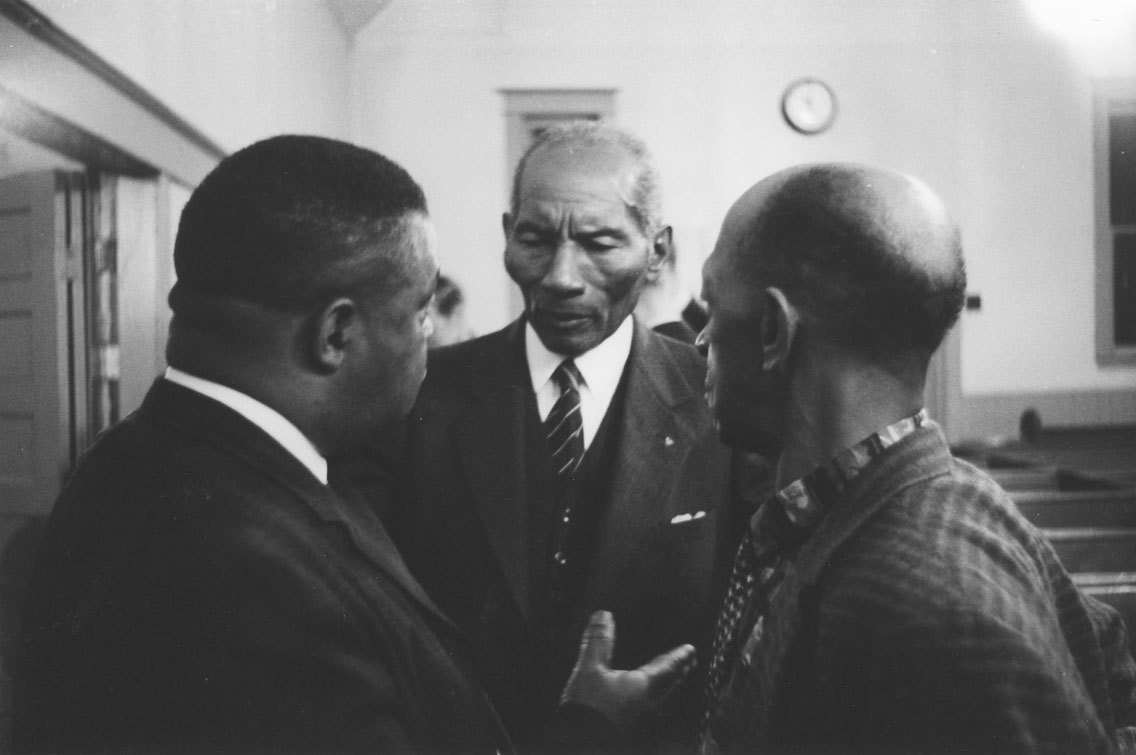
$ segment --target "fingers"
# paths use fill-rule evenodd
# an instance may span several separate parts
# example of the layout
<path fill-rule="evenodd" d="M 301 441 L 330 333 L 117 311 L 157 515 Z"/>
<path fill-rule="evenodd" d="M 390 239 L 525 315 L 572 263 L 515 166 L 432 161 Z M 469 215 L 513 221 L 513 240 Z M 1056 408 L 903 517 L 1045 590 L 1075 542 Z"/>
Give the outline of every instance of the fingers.
<path fill-rule="evenodd" d="M 582 635 L 580 650 L 577 661 L 577 667 L 599 667 L 603 669 L 609 668 L 614 648 L 615 638 L 615 625 L 612 615 L 606 611 L 598 611 L 593 613 Z"/>
<path fill-rule="evenodd" d="M 692 645 L 686 644 L 675 648 L 658 656 L 642 666 L 637 670 L 646 677 L 646 684 L 653 694 L 663 694 L 681 682 L 697 665 L 695 649 Z"/>

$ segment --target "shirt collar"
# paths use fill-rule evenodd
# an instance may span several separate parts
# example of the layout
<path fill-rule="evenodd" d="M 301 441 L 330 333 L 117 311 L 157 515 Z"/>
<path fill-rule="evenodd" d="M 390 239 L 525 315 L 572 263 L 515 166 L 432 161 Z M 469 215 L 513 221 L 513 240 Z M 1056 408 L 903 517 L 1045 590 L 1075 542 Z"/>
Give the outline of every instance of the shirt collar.
<path fill-rule="evenodd" d="M 753 518 L 751 528 L 759 558 L 777 548 L 786 538 L 800 539 L 813 529 L 825 515 L 840 500 L 850 484 L 865 468 L 885 450 L 917 430 L 929 421 L 928 411 L 924 408 L 917 413 L 881 429 L 776 492 L 771 505 L 763 506 Z"/>
<path fill-rule="evenodd" d="M 631 351 L 634 329 L 633 317 L 628 316 L 610 336 L 592 349 L 573 359 L 583 379 L 583 385 L 602 402 L 608 403 L 614 395 Z M 531 323 L 525 322 L 525 351 L 534 390 L 538 393 L 550 379 L 556 368 L 566 357 L 551 351 L 544 346 Z"/>
<path fill-rule="evenodd" d="M 328 463 L 306 436 L 290 421 L 273 409 L 248 395 L 224 385 L 192 375 L 173 367 L 167 367 L 164 376 L 167 380 L 212 399 L 235 411 L 264 431 L 294 456 L 326 486 L 328 478 Z"/>

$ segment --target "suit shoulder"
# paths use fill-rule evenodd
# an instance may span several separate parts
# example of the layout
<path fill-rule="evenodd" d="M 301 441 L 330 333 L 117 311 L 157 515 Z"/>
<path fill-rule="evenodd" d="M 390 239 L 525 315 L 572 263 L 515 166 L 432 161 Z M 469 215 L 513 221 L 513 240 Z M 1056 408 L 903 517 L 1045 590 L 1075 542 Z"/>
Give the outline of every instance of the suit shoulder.
<path fill-rule="evenodd" d="M 668 355 L 684 373 L 696 377 L 700 382 L 706 373 L 707 365 L 705 358 L 695 347 L 687 343 L 663 336 L 645 329 L 645 348 Z"/>
<path fill-rule="evenodd" d="M 162 463 L 177 462 L 179 455 L 170 452 L 168 437 L 139 414 L 135 412 L 101 433 L 77 461 L 64 487 L 64 491 L 77 486 L 102 485 L 117 483 L 128 486 L 135 484 L 128 479 L 139 476 L 143 469 L 148 469 L 157 459 Z"/>
<path fill-rule="evenodd" d="M 486 364 L 498 362 L 507 356 L 510 351 L 509 328 L 463 342 L 431 350 L 428 356 L 428 370 L 426 382 L 435 384 L 449 382 L 471 374 L 471 370 Z"/>
<path fill-rule="evenodd" d="M 510 336 L 510 327 L 501 331 L 457 344 L 433 350 L 429 353 L 427 375 L 421 387 L 412 415 L 418 417 L 439 411 L 445 414 L 454 407 L 454 402 L 463 403 L 482 386 L 494 386 L 508 379 L 517 379 L 511 372 L 513 359 L 513 343 Z"/>

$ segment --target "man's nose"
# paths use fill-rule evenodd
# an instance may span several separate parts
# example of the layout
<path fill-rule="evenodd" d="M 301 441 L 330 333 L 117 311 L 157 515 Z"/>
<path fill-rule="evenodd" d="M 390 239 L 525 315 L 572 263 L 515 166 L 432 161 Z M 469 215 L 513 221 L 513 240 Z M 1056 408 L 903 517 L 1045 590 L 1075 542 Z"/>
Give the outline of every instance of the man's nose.
<path fill-rule="evenodd" d="M 562 294 L 574 294 L 583 292 L 584 287 L 582 278 L 580 274 L 581 252 L 575 244 L 569 243 L 562 243 L 556 249 L 550 266 L 541 282 L 542 286 L 547 289 Z"/>
<path fill-rule="evenodd" d="M 699 352 L 705 357 L 708 356 L 709 348 L 709 340 L 707 334 L 706 328 L 704 328 L 696 334 L 694 345 Z"/>

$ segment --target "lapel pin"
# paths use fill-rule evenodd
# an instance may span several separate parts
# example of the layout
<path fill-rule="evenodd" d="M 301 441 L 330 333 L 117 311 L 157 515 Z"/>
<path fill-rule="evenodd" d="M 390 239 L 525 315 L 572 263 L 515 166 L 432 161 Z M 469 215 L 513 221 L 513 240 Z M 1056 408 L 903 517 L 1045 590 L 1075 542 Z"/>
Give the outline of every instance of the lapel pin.
<path fill-rule="evenodd" d="M 672 437 L 668 436 L 666 436 L 664 440 L 664 445 L 667 447 L 673 446 L 675 441 Z"/>

